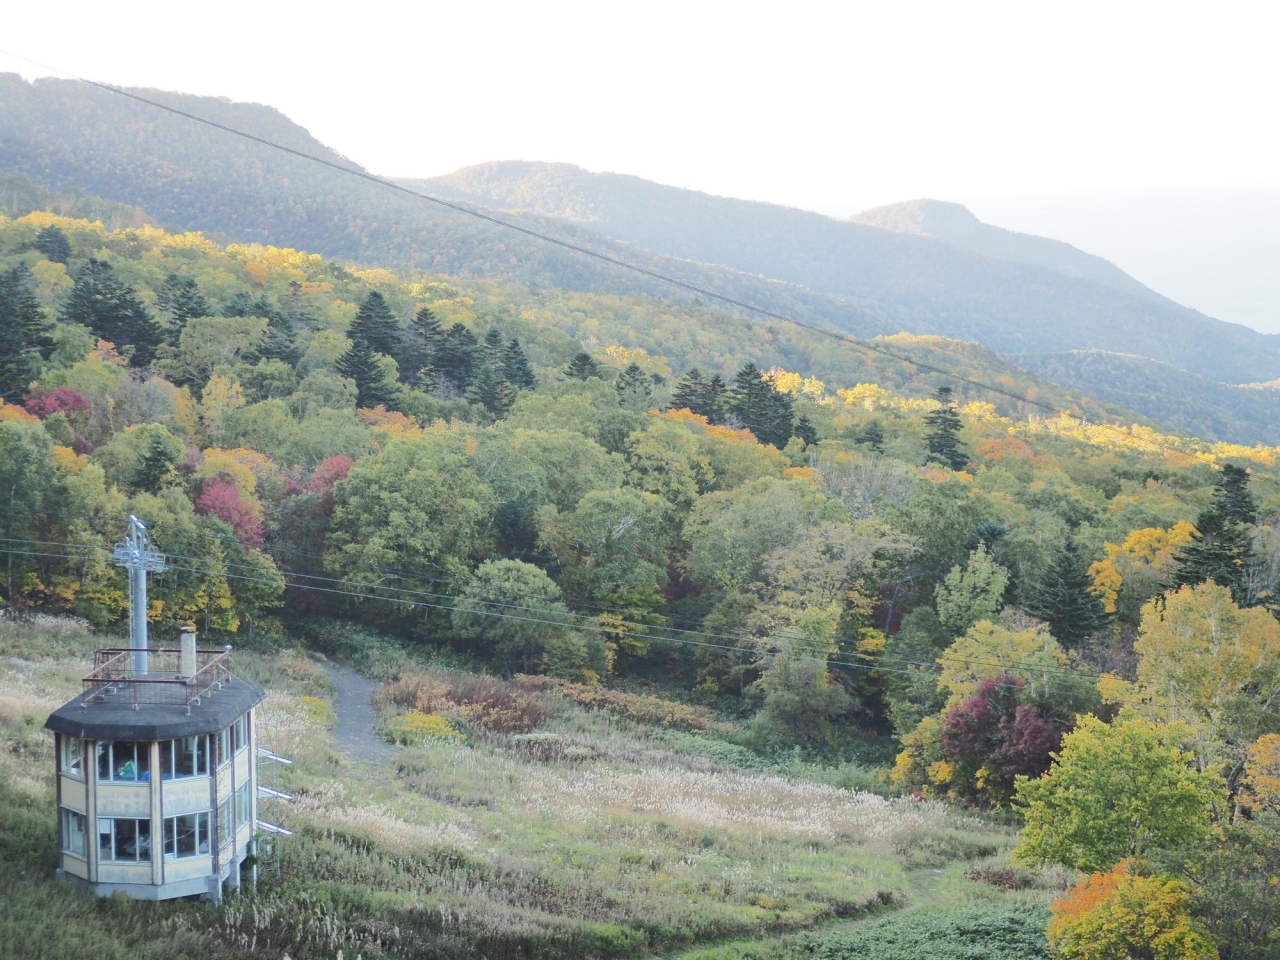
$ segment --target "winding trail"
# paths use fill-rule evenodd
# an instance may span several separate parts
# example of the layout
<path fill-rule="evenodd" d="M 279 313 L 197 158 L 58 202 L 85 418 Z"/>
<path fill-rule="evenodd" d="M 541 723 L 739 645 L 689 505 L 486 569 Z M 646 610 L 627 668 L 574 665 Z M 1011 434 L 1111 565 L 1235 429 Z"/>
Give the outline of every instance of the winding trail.
<path fill-rule="evenodd" d="M 354 759 L 373 759 L 389 757 L 398 753 L 398 749 L 388 744 L 377 735 L 374 728 L 375 716 L 371 701 L 378 688 L 378 684 L 357 674 L 349 668 L 324 659 L 320 664 L 333 681 L 335 722 L 334 737 L 340 752 Z"/>

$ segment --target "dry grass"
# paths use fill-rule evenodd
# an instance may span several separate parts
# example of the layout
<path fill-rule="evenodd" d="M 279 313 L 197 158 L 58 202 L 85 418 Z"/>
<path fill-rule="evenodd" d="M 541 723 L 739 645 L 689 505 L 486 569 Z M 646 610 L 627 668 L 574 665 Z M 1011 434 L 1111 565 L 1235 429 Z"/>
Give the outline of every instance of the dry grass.
<path fill-rule="evenodd" d="M 439 671 L 428 672 L 407 674 L 395 681 L 384 685 L 375 702 L 382 707 L 392 706 L 424 713 L 456 717 L 473 727 L 496 734 L 529 734 L 556 713 L 556 704 L 540 694 L 490 676 Z"/>

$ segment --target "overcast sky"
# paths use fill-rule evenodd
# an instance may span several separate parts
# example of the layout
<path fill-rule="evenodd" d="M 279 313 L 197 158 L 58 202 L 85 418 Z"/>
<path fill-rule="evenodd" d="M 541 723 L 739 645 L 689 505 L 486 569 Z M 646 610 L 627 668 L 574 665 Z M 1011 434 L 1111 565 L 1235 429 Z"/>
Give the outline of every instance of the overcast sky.
<path fill-rule="evenodd" d="M 20 4 L 6 11 L 0 48 L 94 79 L 269 103 L 376 173 L 423 177 L 494 159 L 557 160 L 743 198 L 766 200 L 844 215 L 880 204 L 927 195 L 967 203 L 977 212 L 1056 208 L 1069 213 L 1078 198 L 1280 186 L 1280 137 L 1276 122 L 1280 62 L 1273 49 L 1276 23 L 1264 3 L 804 3 L 386 3 L 369 0 L 360 4 L 64 2 L 53 5 Z M 1061 237 L 1123 262 L 1130 241 L 1100 250 L 1107 228 Z M 1261 297 L 1261 317 L 1227 316 L 1280 331 L 1280 297 Z M 29 77 L 51 73 L 0 53 L 0 67 Z M 1044 214 L 1005 224 L 1027 230 L 1064 221 Z"/>

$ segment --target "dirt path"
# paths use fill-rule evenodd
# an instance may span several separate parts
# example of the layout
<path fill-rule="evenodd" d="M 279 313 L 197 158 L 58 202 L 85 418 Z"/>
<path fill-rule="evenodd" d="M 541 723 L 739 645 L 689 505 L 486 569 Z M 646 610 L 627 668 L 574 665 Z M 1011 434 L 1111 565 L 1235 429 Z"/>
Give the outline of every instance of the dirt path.
<path fill-rule="evenodd" d="M 320 663 L 333 681 L 335 721 L 334 737 L 339 751 L 355 759 L 372 759 L 394 755 L 398 750 L 378 737 L 374 729 L 374 712 L 371 702 L 378 685 L 344 666 L 325 660 Z"/>

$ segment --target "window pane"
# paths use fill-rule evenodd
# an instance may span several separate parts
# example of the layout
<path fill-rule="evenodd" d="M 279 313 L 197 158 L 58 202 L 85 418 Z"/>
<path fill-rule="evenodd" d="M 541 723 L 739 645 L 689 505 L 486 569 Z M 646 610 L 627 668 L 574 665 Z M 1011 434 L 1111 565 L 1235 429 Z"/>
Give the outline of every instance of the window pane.
<path fill-rule="evenodd" d="M 236 793 L 237 807 L 237 825 L 243 825 L 249 822 L 251 813 L 250 808 L 250 795 L 248 783 L 244 783 L 238 786 Z"/>
<path fill-rule="evenodd" d="M 217 736 L 217 748 L 218 754 L 217 761 L 220 766 L 230 761 L 232 752 L 231 747 L 231 731 L 228 729 L 219 732 Z"/>
<path fill-rule="evenodd" d="M 207 855 L 210 851 L 210 825 L 208 813 L 202 813 L 197 815 L 198 825 L 198 853 Z"/>
<path fill-rule="evenodd" d="M 164 852 L 167 857 L 171 858 L 176 856 L 177 847 L 176 834 L 176 818 L 164 819 Z"/>
<path fill-rule="evenodd" d="M 87 854 L 86 831 L 86 821 L 84 815 L 64 809 L 64 847 L 67 851 L 83 857 Z"/>
<path fill-rule="evenodd" d="M 150 773 L 150 744 L 145 742 L 135 743 L 137 771 L 137 779 L 140 781 L 148 781 Z"/>
<path fill-rule="evenodd" d="M 114 779 L 134 781 L 138 779 L 138 769 L 136 761 L 136 744 L 132 742 L 118 742 L 113 745 L 113 757 Z"/>
<path fill-rule="evenodd" d="M 177 856 L 182 857 L 195 855 L 197 842 L 196 829 L 196 814 L 175 817 L 176 823 Z"/>
<path fill-rule="evenodd" d="M 64 738 L 64 772 L 78 776 L 84 776 L 84 741 L 73 738 Z"/>
<path fill-rule="evenodd" d="M 187 777 L 195 775 L 195 737 L 186 737 L 176 742 L 177 750 L 175 776 L 180 777 Z"/>
<path fill-rule="evenodd" d="M 173 741 L 162 741 L 160 744 L 160 766 L 162 779 L 171 779 L 174 774 L 174 745 Z"/>
<path fill-rule="evenodd" d="M 110 861 L 114 859 L 113 846 L 113 820 L 100 818 L 98 822 L 99 847 L 98 856 L 101 861 Z"/>
<path fill-rule="evenodd" d="M 117 819 L 114 821 L 115 827 L 115 844 L 116 858 L 122 860 L 138 860 L 137 833 L 137 821 L 130 819 Z"/>
<path fill-rule="evenodd" d="M 208 743 L 208 738 L 205 736 L 196 736 L 195 740 L 197 759 L 196 768 L 198 775 L 205 775 L 209 772 Z"/>
<path fill-rule="evenodd" d="M 99 741 L 96 746 L 97 752 L 97 775 L 100 780 L 105 780 L 110 779 L 111 769 L 111 746 L 110 742 L 103 742 Z"/>
<path fill-rule="evenodd" d="M 137 860 L 142 861 L 151 861 L 151 821 L 147 819 L 134 821 L 136 825 L 137 839 Z"/>

